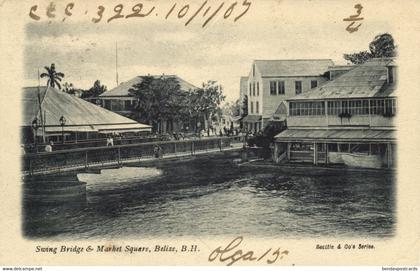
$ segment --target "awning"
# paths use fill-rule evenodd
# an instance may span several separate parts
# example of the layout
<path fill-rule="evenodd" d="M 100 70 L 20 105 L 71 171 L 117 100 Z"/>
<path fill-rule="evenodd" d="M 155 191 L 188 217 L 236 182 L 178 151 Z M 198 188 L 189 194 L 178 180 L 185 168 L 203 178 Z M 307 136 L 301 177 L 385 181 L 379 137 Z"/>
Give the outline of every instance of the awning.
<path fill-rule="evenodd" d="M 85 125 L 87 126 L 65 126 L 63 127 L 59 126 L 55 126 L 45 127 L 45 132 L 49 134 L 54 133 L 61 133 L 62 131 L 67 132 L 97 132 L 97 129 L 90 125 Z M 39 128 L 38 131 L 38 133 L 42 133 L 43 128 Z"/>
<path fill-rule="evenodd" d="M 254 123 L 261 121 L 262 117 L 261 115 L 249 115 L 245 116 L 242 120 L 243 122 Z"/>
<path fill-rule="evenodd" d="M 384 130 L 362 129 L 288 129 L 275 136 L 277 142 L 367 142 L 365 143 L 372 142 L 383 143 L 396 141 L 395 132 L 394 130 Z"/>

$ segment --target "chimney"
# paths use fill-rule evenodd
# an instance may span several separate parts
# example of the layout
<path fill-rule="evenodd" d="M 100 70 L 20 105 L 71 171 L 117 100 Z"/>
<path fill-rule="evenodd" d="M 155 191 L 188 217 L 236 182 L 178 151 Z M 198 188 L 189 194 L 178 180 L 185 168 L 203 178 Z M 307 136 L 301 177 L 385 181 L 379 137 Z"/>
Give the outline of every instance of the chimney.
<path fill-rule="evenodd" d="M 391 65 L 389 66 L 387 66 L 387 71 L 388 69 L 387 76 L 387 81 L 389 84 L 394 83 L 396 75 L 396 67 Z"/>

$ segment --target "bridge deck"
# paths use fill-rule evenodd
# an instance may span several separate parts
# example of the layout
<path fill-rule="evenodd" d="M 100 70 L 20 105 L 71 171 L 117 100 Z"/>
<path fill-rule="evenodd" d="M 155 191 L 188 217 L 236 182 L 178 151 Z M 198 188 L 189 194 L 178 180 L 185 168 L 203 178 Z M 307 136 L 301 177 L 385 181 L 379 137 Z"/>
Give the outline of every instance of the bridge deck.
<path fill-rule="evenodd" d="M 118 166 L 141 162 L 147 162 L 185 157 L 232 150 L 240 150 L 243 146 L 243 138 L 239 137 L 221 137 L 208 139 L 185 141 L 158 142 L 116 146 L 110 147 L 101 147 L 66 150 L 47 153 L 28 154 L 23 157 L 23 176 L 44 175 L 55 174 L 65 172 L 84 170 L 93 168 L 98 169 L 111 166 Z M 160 146 L 162 153 L 161 157 L 156 157 L 156 146 Z"/>

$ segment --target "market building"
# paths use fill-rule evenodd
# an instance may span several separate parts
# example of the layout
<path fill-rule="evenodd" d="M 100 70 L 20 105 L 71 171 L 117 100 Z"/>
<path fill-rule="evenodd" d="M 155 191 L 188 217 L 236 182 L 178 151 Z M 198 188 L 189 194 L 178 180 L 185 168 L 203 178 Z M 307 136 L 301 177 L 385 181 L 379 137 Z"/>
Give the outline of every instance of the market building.
<path fill-rule="evenodd" d="M 248 76 L 247 86 L 248 106 L 248 114 L 242 121 L 247 130 L 254 133 L 263 130 L 266 125 L 271 121 L 285 123 L 287 112 L 287 105 L 286 100 L 291 97 L 307 92 L 329 80 L 328 68 L 335 64 L 329 59 L 297 59 L 293 60 L 254 60 Z"/>
<path fill-rule="evenodd" d="M 152 128 L 148 125 L 142 124 L 130 119 L 95 105 L 82 99 L 51 87 L 25 87 L 22 91 L 22 106 L 23 110 L 21 127 L 22 131 L 22 143 L 25 144 L 35 143 L 76 141 L 105 137 L 108 134 L 118 134 L 149 133 Z"/>
<path fill-rule="evenodd" d="M 397 109 L 396 95 L 397 71 L 394 59 L 390 58 L 372 59 L 361 65 L 351 67 L 351 69 L 342 73 L 335 78 L 305 93 L 288 98 L 287 129 L 276 136 L 274 158 L 276 162 L 307 162 L 315 164 L 345 164 L 349 166 L 375 168 L 395 166 L 396 148 L 395 125 L 394 121 Z"/>

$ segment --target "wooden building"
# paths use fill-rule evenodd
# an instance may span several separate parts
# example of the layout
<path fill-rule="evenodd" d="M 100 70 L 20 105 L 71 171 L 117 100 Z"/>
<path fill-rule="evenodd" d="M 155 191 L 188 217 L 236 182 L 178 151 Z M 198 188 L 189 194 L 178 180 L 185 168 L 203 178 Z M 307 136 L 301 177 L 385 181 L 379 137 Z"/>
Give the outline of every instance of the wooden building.
<path fill-rule="evenodd" d="M 329 79 L 327 73 L 329 67 L 335 64 L 329 59 L 298 59 L 296 60 L 254 60 L 248 76 L 247 86 L 248 104 L 248 115 L 242 120 L 246 129 L 252 132 L 257 132 L 261 130 L 271 121 L 277 121 L 284 122 L 287 115 L 287 109 L 286 100 L 291 97 L 304 93 L 320 85 Z"/>
<path fill-rule="evenodd" d="M 383 58 L 379 59 L 372 59 L 361 65 L 355 66 L 317 87 L 305 93 L 287 99 L 288 106 L 287 123 L 287 129 L 276 136 L 274 159 L 278 162 L 286 161 L 293 162 L 309 162 L 315 164 L 326 164 L 343 163 L 350 166 L 371 167 L 393 167 L 395 162 L 396 141 L 394 121 L 397 109 L 396 96 L 396 66 L 394 60 L 390 58 Z"/>
<path fill-rule="evenodd" d="M 90 101 L 92 102 L 114 112 L 127 117 L 133 117 L 133 111 L 137 105 L 138 101 L 136 100 L 137 98 L 130 94 L 129 91 L 134 85 L 141 83 L 145 76 L 136 76 L 130 80 L 122 83 L 116 87 L 103 93 L 98 97 Z M 176 79 L 180 86 L 180 90 L 187 91 L 197 89 L 197 87 L 179 77 L 175 75 L 146 75 L 156 78 L 172 78 Z M 174 123 L 168 120 L 167 123 L 163 123 L 162 127 L 159 130 L 163 133 L 180 131 L 183 125 L 182 123 Z"/>

